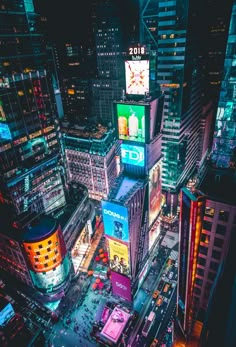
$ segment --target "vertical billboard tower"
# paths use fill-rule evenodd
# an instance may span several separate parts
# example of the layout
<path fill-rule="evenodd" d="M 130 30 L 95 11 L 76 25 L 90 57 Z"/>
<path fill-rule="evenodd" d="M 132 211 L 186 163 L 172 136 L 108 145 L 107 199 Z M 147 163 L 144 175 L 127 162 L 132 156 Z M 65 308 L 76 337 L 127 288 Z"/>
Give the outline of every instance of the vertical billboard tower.
<path fill-rule="evenodd" d="M 178 288 L 177 316 L 179 324 L 185 336 L 189 335 L 191 331 L 194 316 L 193 303 L 192 299 L 195 279 L 196 276 L 197 260 L 200 240 L 203 216 L 205 207 L 205 203 L 206 197 L 199 191 L 190 192 L 187 188 L 182 188 L 180 195 L 180 224 L 179 247 Z"/>
<path fill-rule="evenodd" d="M 106 201 L 102 201 L 104 232 L 107 238 L 109 249 L 113 292 L 128 301 L 132 301 L 146 273 L 143 269 L 148 267 L 148 255 L 158 236 L 153 227 L 155 223 L 161 208 L 160 200 L 161 184 L 160 177 L 161 163 L 161 136 L 163 97 L 158 88 L 150 88 L 152 74 L 149 66 L 156 66 L 151 63 L 151 59 L 144 46 L 137 45 L 129 47 L 127 56 L 125 60 L 125 84 L 126 88 L 122 100 L 114 101 L 114 122 L 117 132 L 117 136 L 121 146 L 121 160 L 122 168 L 121 173 L 115 182 Z"/>

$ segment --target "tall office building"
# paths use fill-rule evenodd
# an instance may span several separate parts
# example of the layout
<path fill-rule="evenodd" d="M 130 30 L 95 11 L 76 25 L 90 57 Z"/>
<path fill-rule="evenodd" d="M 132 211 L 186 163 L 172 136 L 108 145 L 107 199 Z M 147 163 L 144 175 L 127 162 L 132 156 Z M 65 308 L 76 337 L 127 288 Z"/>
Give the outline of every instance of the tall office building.
<path fill-rule="evenodd" d="M 196 165 L 201 158 L 199 158 L 201 149 L 200 146 L 201 130 L 198 125 L 201 125 L 203 97 L 203 77 L 202 64 L 203 43 L 199 39 L 204 26 L 204 11 L 205 3 L 188 0 L 166 1 L 153 1 L 140 1 L 140 34 L 141 42 L 150 45 L 151 49 L 155 51 L 157 56 L 157 80 L 165 94 L 165 101 L 163 113 L 163 137 L 162 144 L 163 160 L 162 183 L 163 189 L 172 196 L 166 201 L 176 205 L 177 201 L 174 194 L 178 192 L 181 185 L 188 179 L 195 169 Z"/>
<path fill-rule="evenodd" d="M 1 194 L 3 200 L 14 205 L 17 214 L 27 211 L 50 212 L 64 204 L 65 200 L 62 174 L 63 170 L 60 164 L 60 153 L 57 129 L 58 110 L 52 76 L 47 70 L 47 53 L 42 35 L 38 31 L 37 21 L 38 17 L 34 11 L 33 1 L 18 0 L 18 1 L 6 1 L 1 5 L 0 18 L 1 41 L 0 74 L 0 148 Z"/>
<path fill-rule="evenodd" d="M 220 168 L 231 168 L 235 169 L 236 165 L 236 113 L 235 109 L 236 97 L 236 79 L 235 75 L 236 71 L 236 63 L 234 51 L 236 47 L 235 39 L 236 27 L 235 29 L 236 17 L 236 5 L 234 1 L 231 17 L 228 36 L 224 66 L 224 76 L 221 85 L 220 94 L 216 117 L 214 137 L 211 159 L 215 167 Z"/>

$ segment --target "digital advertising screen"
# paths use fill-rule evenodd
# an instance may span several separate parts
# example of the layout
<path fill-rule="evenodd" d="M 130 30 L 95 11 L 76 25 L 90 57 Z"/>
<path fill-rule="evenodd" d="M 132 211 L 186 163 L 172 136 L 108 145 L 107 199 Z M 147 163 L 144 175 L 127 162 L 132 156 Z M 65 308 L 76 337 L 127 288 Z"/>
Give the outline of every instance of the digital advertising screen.
<path fill-rule="evenodd" d="M 102 335 L 111 341 L 115 343 L 117 343 L 117 342 L 121 335 L 130 317 L 130 314 L 120 308 L 116 307 L 115 307 L 111 314 L 106 323 L 101 331 L 101 335 Z"/>
<path fill-rule="evenodd" d="M 117 104 L 117 110 L 116 110 L 118 121 L 118 135 L 119 139 L 124 140 L 134 141 L 141 142 L 145 143 L 145 105 L 121 104 Z"/>
<path fill-rule="evenodd" d="M 112 237 L 113 238 L 118 239 L 124 242 L 128 242 L 129 240 L 129 235 L 128 216 L 128 212 L 127 208 L 121 205 L 113 203 L 113 202 L 106 201 L 102 201 L 102 211 L 104 227 L 104 232 L 108 237 Z"/>
<path fill-rule="evenodd" d="M 8 125 L 4 123 L 0 123 L 0 140 L 11 140 L 12 138 L 10 130 Z"/>
<path fill-rule="evenodd" d="M 137 146 L 133 145 L 123 144 L 122 142 L 121 147 L 121 159 L 123 164 L 129 164 L 137 166 L 144 167 L 145 163 L 144 147 Z"/>
<path fill-rule="evenodd" d="M 57 229 L 56 231 L 47 238 L 43 240 L 35 242 L 23 242 L 23 246 L 27 257 L 33 271 L 36 272 L 47 272 L 55 268 L 60 264 L 65 255 L 66 250 L 64 241 L 61 230 Z"/>
<path fill-rule="evenodd" d="M 161 163 L 158 163 L 153 166 L 149 172 L 149 226 L 150 226 L 158 215 L 161 209 L 161 203 L 162 199 L 161 190 Z"/>
<path fill-rule="evenodd" d="M 128 276 L 130 274 L 129 255 L 128 246 L 120 242 L 110 239 L 108 239 L 109 243 L 109 257 L 110 263 L 109 261 L 109 266 L 111 270 Z"/>
<path fill-rule="evenodd" d="M 131 288 L 131 280 L 127 277 L 118 273 L 111 271 L 111 275 L 112 289 L 113 294 L 123 298 L 124 299 L 130 302 L 132 301 Z"/>
<path fill-rule="evenodd" d="M 15 312 L 13 308 L 11 303 L 8 303 L 4 308 L 3 307 L 1 311 L 0 312 L 0 327 L 6 325 L 6 324 L 15 314 Z"/>
<path fill-rule="evenodd" d="M 47 272 L 38 272 L 30 271 L 30 273 L 32 280 L 34 284 L 40 291 L 45 292 L 52 292 L 56 290 L 62 286 L 68 277 L 70 272 L 71 266 L 71 262 L 68 256 L 66 256 L 63 261 L 62 263 L 52 270 L 51 270 Z"/>
<path fill-rule="evenodd" d="M 149 92 L 149 60 L 128 60 L 126 61 L 125 62 L 125 70 L 126 90 L 126 94 L 139 95 L 144 95 Z"/>

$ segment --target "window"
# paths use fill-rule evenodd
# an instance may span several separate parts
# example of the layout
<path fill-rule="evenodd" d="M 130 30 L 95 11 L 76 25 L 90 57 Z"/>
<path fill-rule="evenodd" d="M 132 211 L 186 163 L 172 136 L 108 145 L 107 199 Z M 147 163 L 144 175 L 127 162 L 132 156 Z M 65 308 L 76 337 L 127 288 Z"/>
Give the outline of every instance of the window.
<path fill-rule="evenodd" d="M 226 221 L 228 221 L 229 213 L 228 211 L 220 210 L 219 213 L 218 219 L 222 221 L 228 222 Z"/>
<path fill-rule="evenodd" d="M 218 270 L 219 264 L 213 261 L 211 261 L 210 264 L 210 269 L 217 271 Z"/>
<path fill-rule="evenodd" d="M 50 258 L 49 257 L 47 254 L 45 257 L 46 260 Z"/>
<path fill-rule="evenodd" d="M 28 246 L 28 249 L 31 250 L 31 246 Z"/>
<path fill-rule="evenodd" d="M 208 248 L 203 246 L 199 246 L 199 252 L 204 255 L 207 255 L 208 249 Z"/>
<path fill-rule="evenodd" d="M 47 247 L 47 251 L 50 252 L 51 250 L 50 246 L 48 249 Z"/>
<path fill-rule="evenodd" d="M 209 272 L 208 275 L 208 279 L 214 281 L 216 276 L 216 274 L 212 272 Z"/>
<path fill-rule="evenodd" d="M 225 235 L 226 231 L 226 226 L 225 225 L 217 224 L 216 230 L 216 234 L 217 233 L 221 235 Z"/>
<path fill-rule="evenodd" d="M 214 217 L 214 215 L 215 209 L 210 207 L 206 207 L 205 210 L 205 215 L 210 217 Z"/>
<path fill-rule="evenodd" d="M 200 268 L 197 268 L 197 274 L 203 277 L 204 275 L 204 270 Z"/>
<path fill-rule="evenodd" d="M 198 258 L 198 263 L 203 266 L 206 264 L 206 259 L 205 259 L 201 257 Z"/>
<path fill-rule="evenodd" d="M 44 267 L 48 267 L 48 263 L 46 263 L 45 262 Z"/>
<path fill-rule="evenodd" d="M 214 250 L 212 252 L 212 257 L 218 260 L 220 260 L 221 254 L 221 252 Z"/>
<path fill-rule="evenodd" d="M 201 242 L 207 243 L 208 244 L 210 240 L 210 236 L 206 234 L 202 233 L 201 236 Z"/>
<path fill-rule="evenodd" d="M 194 287 L 194 293 L 200 295 L 201 293 L 201 289 L 197 288 L 199 287 Z"/>
<path fill-rule="evenodd" d="M 36 255 L 40 255 L 40 251 L 39 253 L 37 250 Z"/>
<path fill-rule="evenodd" d="M 52 242 L 50 239 L 48 242 L 49 246 Z"/>
<path fill-rule="evenodd" d="M 202 286 L 203 282 L 203 280 L 199 278 L 196 278 L 195 283 L 200 286 Z"/>
<path fill-rule="evenodd" d="M 225 240 L 216 237 L 214 240 L 214 246 L 221 248 L 222 248 L 224 241 Z"/>
<path fill-rule="evenodd" d="M 44 247 L 40 244 L 39 247 L 41 249 Z"/>
<path fill-rule="evenodd" d="M 203 222 L 203 229 L 208 230 L 206 231 L 211 231 L 212 224 L 213 223 L 205 220 Z"/>

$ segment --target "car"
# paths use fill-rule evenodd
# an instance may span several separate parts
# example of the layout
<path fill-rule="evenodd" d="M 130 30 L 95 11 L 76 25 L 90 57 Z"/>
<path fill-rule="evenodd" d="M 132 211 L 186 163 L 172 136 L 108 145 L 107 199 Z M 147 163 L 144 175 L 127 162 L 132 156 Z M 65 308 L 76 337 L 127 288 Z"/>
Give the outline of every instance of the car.
<path fill-rule="evenodd" d="M 156 347 L 158 343 L 158 341 L 155 337 L 150 346 L 151 347 Z"/>
<path fill-rule="evenodd" d="M 158 289 L 157 291 L 156 289 L 153 293 L 153 297 L 154 299 L 158 297 L 159 293 Z"/>
<path fill-rule="evenodd" d="M 170 284 L 166 283 L 164 287 L 163 292 L 165 292 L 165 294 L 168 290 L 170 286 Z"/>
<path fill-rule="evenodd" d="M 162 296 L 159 296 L 159 297 L 156 302 L 157 307 L 158 306 L 161 306 L 163 302 L 163 300 L 164 300 Z"/>

